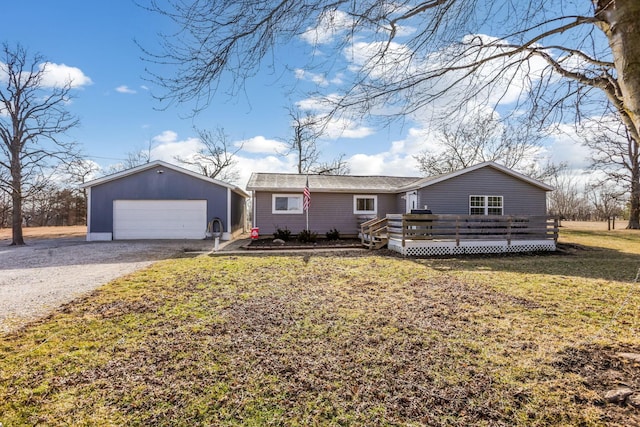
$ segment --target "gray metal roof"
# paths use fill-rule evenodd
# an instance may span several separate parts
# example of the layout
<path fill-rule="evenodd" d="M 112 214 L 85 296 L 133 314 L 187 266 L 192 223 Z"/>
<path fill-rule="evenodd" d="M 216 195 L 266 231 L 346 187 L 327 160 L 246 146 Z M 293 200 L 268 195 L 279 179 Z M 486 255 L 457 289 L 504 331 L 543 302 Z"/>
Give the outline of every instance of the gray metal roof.
<path fill-rule="evenodd" d="M 407 186 L 420 180 L 420 177 L 367 176 L 339 175 L 308 175 L 310 190 L 314 192 L 358 192 L 369 193 L 373 192 L 384 193 L 396 193 L 400 187 Z M 297 174 L 267 173 L 252 173 L 246 188 L 250 191 L 300 191 L 305 187 L 307 175 Z"/>
<path fill-rule="evenodd" d="M 523 181 L 547 191 L 552 191 L 553 187 L 493 162 L 485 162 L 460 170 L 442 175 L 427 177 L 360 176 L 308 175 L 310 191 L 319 192 L 397 193 L 419 189 L 486 167 L 490 167 Z M 274 192 L 301 191 L 305 186 L 307 175 L 274 173 L 253 173 L 246 187 L 248 191 L 270 191 Z"/>

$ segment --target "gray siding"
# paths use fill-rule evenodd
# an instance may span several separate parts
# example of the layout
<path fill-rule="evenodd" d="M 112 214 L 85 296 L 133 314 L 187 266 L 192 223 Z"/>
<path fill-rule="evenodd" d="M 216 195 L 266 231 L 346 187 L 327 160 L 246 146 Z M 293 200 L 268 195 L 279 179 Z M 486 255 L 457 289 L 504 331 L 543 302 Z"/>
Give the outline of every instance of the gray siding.
<path fill-rule="evenodd" d="M 235 232 L 244 228 L 245 221 L 246 205 L 245 206 L 246 199 L 240 195 L 234 192 L 231 192 L 231 233 Z"/>
<path fill-rule="evenodd" d="M 425 205 L 435 214 L 450 214 L 469 215 L 469 195 L 503 196 L 504 215 L 546 215 L 546 191 L 542 189 L 499 171 L 490 167 L 485 167 L 418 190 L 418 206 L 423 209 Z"/>
<path fill-rule="evenodd" d="M 396 195 L 396 201 L 395 212 L 389 212 L 398 214 L 401 213 L 405 213 L 407 204 L 406 203 L 406 199 L 402 197 L 406 197 L 406 192 L 403 192 Z"/>
<path fill-rule="evenodd" d="M 354 194 L 363 195 L 368 193 L 318 193 L 311 192 L 311 206 L 309 210 L 309 228 L 321 235 L 336 227 L 342 235 L 356 235 L 359 231 L 359 224 L 371 216 L 354 214 L 353 205 Z M 306 213 L 296 214 L 272 214 L 272 193 L 256 191 L 254 200 L 256 216 L 254 220 L 254 226 L 259 227 L 261 235 L 273 234 L 277 228 L 288 228 L 295 235 L 306 228 Z M 383 217 L 390 213 L 397 213 L 397 194 L 377 194 L 378 207 L 377 212 L 377 217 Z"/>
<path fill-rule="evenodd" d="M 217 217 L 223 221 L 223 229 L 227 230 L 227 188 L 166 168 L 158 167 L 144 171 L 91 187 L 91 222 L 89 232 L 97 233 L 104 232 L 113 232 L 113 201 L 121 199 L 126 200 L 207 200 L 207 221 Z M 157 169 L 162 169 L 164 173 L 158 174 Z M 203 230 L 206 229 L 207 224 L 203 224 Z"/>

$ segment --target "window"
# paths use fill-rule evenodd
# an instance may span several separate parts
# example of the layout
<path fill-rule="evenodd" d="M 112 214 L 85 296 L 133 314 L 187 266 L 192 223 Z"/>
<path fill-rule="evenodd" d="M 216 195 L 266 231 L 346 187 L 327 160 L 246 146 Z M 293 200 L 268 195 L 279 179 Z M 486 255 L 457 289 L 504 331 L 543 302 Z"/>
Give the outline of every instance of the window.
<path fill-rule="evenodd" d="M 356 195 L 354 198 L 354 214 L 377 214 L 377 196 Z"/>
<path fill-rule="evenodd" d="M 299 214 L 303 213 L 303 194 L 272 194 L 272 214 Z"/>
<path fill-rule="evenodd" d="M 503 196 L 470 196 L 469 209 L 470 215 L 503 215 Z"/>

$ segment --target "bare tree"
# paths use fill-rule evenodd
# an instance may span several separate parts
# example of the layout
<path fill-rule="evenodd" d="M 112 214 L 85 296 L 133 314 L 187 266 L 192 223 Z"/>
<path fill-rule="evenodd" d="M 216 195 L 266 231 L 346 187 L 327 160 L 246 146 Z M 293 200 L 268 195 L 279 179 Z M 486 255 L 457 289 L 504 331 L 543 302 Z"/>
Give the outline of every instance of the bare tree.
<path fill-rule="evenodd" d="M 623 211 L 622 203 L 621 202 L 626 192 L 621 190 L 620 188 L 610 183 L 599 183 L 601 184 L 591 185 L 586 188 L 587 197 L 593 206 L 596 217 L 600 220 L 605 220 L 611 217 L 620 215 Z"/>
<path fill-rule="evenodd" d="M 549 177 L 556 170 L 548 162 L 546 167 L 541 168 L 540 148 L 541 135 L 533 129 L 518 123 L 514 124 L 509 121 L 503 122 L 489 114 L 469 116 L 463 122 L 453 125 L 447 123 L 443 124 L 440 131 L 441 139 L 435 148 L 430 151 L 425 149 L 415 157 L 422 172 L 427 176 L 438 175 L 463 169 L 482 162 L 495 161 L 507 167 L 541 179 Z"/>
<path fill-rule="evenodd" d="M 589 219 L 590 213 L 589 204 L 584 189 L 578 183 L 575 177 L 564 173 L 560 173 L 553 178 L 554 191 L 549 194 L 548 199 L 549 206 L 548 210 L 551 215 L 559 216 L 560 220 L 566 219 L 573 220 L 585 220 Z"/>
<path fill-rule="evenodd" d="M 3 228 L 7 227 L 11 225 L 11 205 L 10 196 L 6 192 L 0 191 L 0 227 Z"/>
<path fill-rule="evenodd" d="M 123 169 L 129 169 L 151 162 L 151 149 L 143 149 L 145 150 L 131 151 L 126 153 L 126 157 L 122 164 Z"/>
<path fill-rule="evenodd" d="M 287 150 L 283 155 L 288 155 L 293 153 L 296 157 L 297 167 L 297 173 L 301 174 L 310 172 L 312 167 L 317 164 L 320 157 L 320 153 L 317 146 L 317 140 L 320 135 L 316 118 L 308 112 L 303 114 L 299 110 L 289 107 L 288 112 L 291 122 L 292 135 L 286 142 L 287 146 Z"/>
<path fill-rule="evenodd" d="M 350 174 L 350 168 L 348 162 L 344 160 L 344 155 L 340 155 L 340 156 L 332 161 L 328 162 L 321 162 L 311 168 L 310 172 L 314 174 L 325 175 L 346 175 Z"/>
<path fill-rule="evenodd" d="M 72 188 L 65 188 L 61 185 L 51 181 L 39 191 L 30 193 L 23 201 L 23 208 L 25 223 L 29 226 L 62 226 L 82 224 L 86 224 L 85 220 L 86 216 L 86 204 L 85 200 L 77 190 Z"/>
<path fill-rule="evenodd" d="M 130 151 L 125 154 L 126 157 L 119 162 L 115 164 L 110 165 L 106 173 L 111 174 L 143 165 L 151 161 L 151 144 L 150 142 L 148 148 Z"/>
<path fill-rule="evenodd" d="M 616 116 L 602 117 L 594 124 L 583 129 L 584 143 L 591 151 L 591 168 L 604 174 L 603 180 L 611 181 L 626 188 L 626 192 L 629 196 L 629 214 L 628 229 L 640 229 L 640 148 L 625 125 Z"/>
<path fill-rule="evenodd" d="M 522 1 L 469 0 L 391 1 L 313 0 L 309 1 L 279 0 L 261 2 L 259 8 L 250 0 L 152 0 L 146 8 L 170 18 L 178 27 L 178 32 L 165 35 L 159 52 L 145 51 L 151 65 L 150 75 L 166 90 L 158 98 L 162 100 L 196 103 L 195 110 L 206 107 L 221 86 L 232 95 L 242 88 L 246 79 L 253 76 L 266 58 L 283 45 L 301 37 L 323 47 L 326 71 L 341 57 L 349 57 L 350 84 L 343 87 L 342 96 L 329 97 L 335 111 L 357 108 L 369 113 L 382 105 L 394 115 L 416 114 L 437 104 L 455 107 L 469 102 L 498 105 L 515 104 L 513 110 L 528 111 L 535 120 L 577 120 L 582 113 L 607 102 L 615 108 L 636 142 L 640 140 L 640 65 L 636 60 L 640 55 L 640 7 L 637 0 L 579 0 L 568 2 L 553 0 Z M 165 65 L 172 71 L 163 73 Z"/>
<path fill-rule="evenodd" d="M 75 187 L 77 189 L 81 185 L 96 177 L 102 168 L 95 162 L 85 158 L 78 158 L 67 165 L 66 175 L 68 176 L 68 183 Z M 85 206 L 87 205 L 88 200 L 86 188 L 81 188 L 80 190 Z"/>
<path fill-rule="evenodd" d="M 69 161 L 75 157 L 76 148 L 74 143 L 65 141 L 61 138 L 64 133 L 78 124 L 78 120 L 68 112 L 67 106 L 71 96 L 72 82 L 68 81 L 60 86 L 49 87 L 45 80 L 48 64 L 41 55 L 30 56 L 25 48 L 19 45 L 14 48 L 5 43 L 2 48 L 0 63 L 0 139 L 2 142 L 0 156 L 0 168 L 2 168 L 0 187 L 11 195 L 12 203 L 12 245 L 24 245 L 22 226 L 23 219 L 22 208 L 23 198 L 33 189 L 41 188 L 47 180 L 47 170 L 51 161 Z"/>
<path fill-rule="evenodd" d="M 308 173 L 330 175 L 346 175 L 350 173 L 350 169 L 348 164 L 344 159 L 344 154 L 330 161 L 321 161 L 321 152 L 316 141 L 323 135 L 323 119 L 308 112 L 302 113 L 297 109 L 289 107 L 288 112 L 291 122 L 292 135 L 289 140 L 284 141 L 288 149 L 281 155 L 286 156 L 293 153 L 296 159 L 297 173 L 301 174 Z"/>
<path fill-rule="evenodd" d="M 218 127 L 214 130 L 208 130 L 196 129 L 202 146 L 194 156 L 190 159 L 180 157 L 176 155 L 175 159 L 184 164 L 196 167 L 200 173 L 211 178 L 215 178 L 226 182 L 233 183 L 237 182 L 240 176 L 238 171 L 235 167 L 237 163 L 234 157 L 242 148 L 244 144 L 240 144 L 233 147 L 229 142 L 229 138 L 222 127 Z"/>

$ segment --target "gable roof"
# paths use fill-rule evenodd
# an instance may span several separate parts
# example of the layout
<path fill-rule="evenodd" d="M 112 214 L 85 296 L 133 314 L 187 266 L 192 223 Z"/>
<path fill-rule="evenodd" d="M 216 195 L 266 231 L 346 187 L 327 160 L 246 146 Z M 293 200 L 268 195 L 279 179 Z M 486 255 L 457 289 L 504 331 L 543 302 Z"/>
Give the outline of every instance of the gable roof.
<path fill-rule="evenodd" d="M 433 185 L 482 168 L 489 167 L 532 185 L 547 191 L 554 191 L 553 187 L 549 185 L 508 168 L 492 161 L 487 161 L 453 172 L 431 177 L 422 178 L 415 182 L 397 189 L 399 192 L 415 190 Z"/>
<path fill-rule="evenodd" d="M 308 175 L 309 187 L 312 192 L 359 192 L 396 193 L 399 187 L 406 186 L 421 179 L 417 177 L 368 176 L 341 175 Z M 301 174 L 266 173 L 252 173 L 246 188 L 250 191 L 270 191 L 275 192 L 300 191 L 305 187 L 307 175 Z"/>
<path fill-rule="evenodd" d="M 227 188 L 246 198 L 250 197 L 247 193 L 238 187 L 233 185 L 201 174 L 172 164 L 160 160 L 156 160 L 133 168 L 128 169 L 98 178 L 80 185 L 80 188 L 87 188 L 113 181 L 132 175 L 154 168 L 162 167 L 168 169 L 214 184 Z"/>

